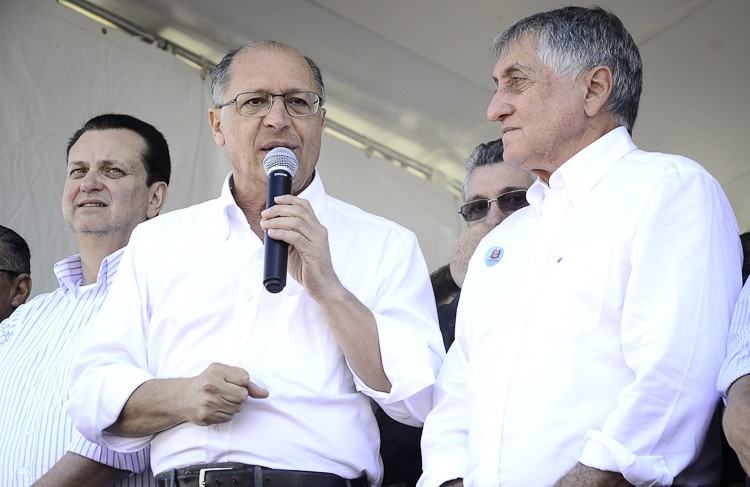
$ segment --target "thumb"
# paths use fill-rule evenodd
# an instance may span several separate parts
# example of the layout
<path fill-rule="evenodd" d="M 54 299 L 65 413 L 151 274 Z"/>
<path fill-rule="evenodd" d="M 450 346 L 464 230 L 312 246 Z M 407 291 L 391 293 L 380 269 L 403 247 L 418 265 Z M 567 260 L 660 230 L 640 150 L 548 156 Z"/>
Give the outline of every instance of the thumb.
<path fill-rule="evenodd" d="M 269 397 L 269 391 L 261 387 L 254 383 L 255 382 L 250 381 L 246 388 L 248 392 L 249 397 L 260 399 Z"/>

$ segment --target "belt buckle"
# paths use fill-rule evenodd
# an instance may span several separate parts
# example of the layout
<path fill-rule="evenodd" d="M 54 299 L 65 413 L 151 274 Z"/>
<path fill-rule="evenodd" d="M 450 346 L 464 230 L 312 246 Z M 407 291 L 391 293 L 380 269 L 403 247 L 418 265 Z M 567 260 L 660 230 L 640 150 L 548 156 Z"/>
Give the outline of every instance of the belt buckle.
<path fill-rule="evenodd" d="M 232 467 L 211 467 L 209 468 L 201 468 L 199 471 L 199 476 L 198 480 L 199 484 L 199 487 L 206 487 L 206 482 L 205 478 L 206 476 L 206 472 L 213 471 L 232 470 Z"/>

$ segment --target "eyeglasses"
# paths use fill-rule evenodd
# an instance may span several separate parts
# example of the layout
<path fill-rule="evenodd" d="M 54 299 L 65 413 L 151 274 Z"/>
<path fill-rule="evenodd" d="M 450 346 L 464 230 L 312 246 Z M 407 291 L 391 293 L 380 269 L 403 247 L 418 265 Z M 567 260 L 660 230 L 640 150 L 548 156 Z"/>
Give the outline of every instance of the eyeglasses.
<path fill-rule="evenodd" d="M 0 273 L 1 272 L 13 275 L 14 276 L 18 276 L 22 273 L 6 269 L 0 269 Z"/>
<path fill-rule="evenodd" d="M 234 103 L 240 115 L 250 117 L 264 117 L 270 113 L 274 101 L 276 97 L 281 97 L 287 112 L 291 117 L 305 117 L 313 115 L 319 111 L 321 103 L 321 96 L 314 92 L 299 91 L 279 94 L 260 92 L 251 92 L 241 93 L 231 100 L 216 106 L 216 108 L 221 108 Z"/>
<path fill-rule="evenodd" d="M 460 207 L 459 213 L 467 223 L 475 221 L 485 217 L 488 213 L 492 202 L 497 203 L 498 207 L 506 216 L 524 207 L 528 206 L 528 202 L 526 199 L 526 190 L 520 189 L 506 192 L 499 195 L 494 199 L 478 199 L 467 202 Z"/>

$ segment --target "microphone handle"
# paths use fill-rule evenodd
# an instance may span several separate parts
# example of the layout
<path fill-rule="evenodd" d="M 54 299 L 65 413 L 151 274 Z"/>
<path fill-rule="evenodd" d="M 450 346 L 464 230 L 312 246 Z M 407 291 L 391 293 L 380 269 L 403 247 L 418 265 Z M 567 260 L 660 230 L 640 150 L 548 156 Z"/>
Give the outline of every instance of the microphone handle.
<path fill-rule="evenodd" d="M 264 272 L 263 283 L 268 292 L 277 293 L 284 289 L 286 283 L 288 252 L 288 243 L 270 238 L 266 232 L 264 239 Z M 291 188 L 292 178 L 290 174 L 283 170 L 278 170 L 271 172 L 268 178 L 267 209 L 275 205 L 274 198 L 281 195 L 290 194 Z"/>

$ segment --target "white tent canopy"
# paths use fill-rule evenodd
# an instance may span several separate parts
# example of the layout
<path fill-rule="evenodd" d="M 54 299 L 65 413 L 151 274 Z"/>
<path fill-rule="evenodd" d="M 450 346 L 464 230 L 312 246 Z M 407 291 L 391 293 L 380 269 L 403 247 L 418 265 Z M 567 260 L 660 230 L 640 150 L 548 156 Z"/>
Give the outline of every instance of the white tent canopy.
<path fill-rule="evenodd" d="M 53 263 L 76 251 L 69 230 L 62 220 L 60 203 L 65 172 L 65 147 L 68 139 L 89 117 L 106 112 L 129 113 L 153 124 L 163 132 L 170 145 L 174 169 L 165 211 L 215 198 L 230 168 L 221 149 L 216 148 L 207 126 L 208 80 L 202 80 L 198 72 L 167 53 L 111 29 L 105 35 L 99 25 L 50 1 L 7 0 L 0 4 L 0 79 L 5 130 L 0 135 L 0 223 L 17 231 L 28 241 L 32 251 L 32 270 L 35 293 L 48 291 L 57 286 L 51 271 Z M 448 244 L 460 228 L 454 196 L 439 185 L 409 173 L 380 158 L 370 156 L 351 145 L 325 133 L 319 167 L 327 191 L 368 210 L 400 222 L 417 233 L 431 268 L 447 261 Z"/>
<path fill-rule="evenodd" d="M 269 0 L 206 2 L 199 0 L 92 0 L 97 5 L 149 31 L 187 47 L 213 61 L 227 49 L 254 39 L 278 39 L 297 47 L 320 63 L 326 78 L 329 118 L 425 165 L 445 176 L 425 179 L 326 132 L 319 167 L 328 191 L 373 212 L 395 220 L 417 232 L 430 269 L 446 262 L 450 243 L 460 228 L 455 197 L 445 186 L 461 180 L 464 160 L 474 145 L 498 136 L 498 127 L 483 117 L 492 90 L 490 39 L 514 20 L 532 12 L 561 5 L 558 1 L 469 0 L 461 2 L 438 0 L 379 1 L 319 0 L 284 2 Z M 214 197 L 229 168 L 221 151 L 215 147 L 206 126 L 207 84 L 195 70 L 168 53 L 115 29 L 106 28 L 50 0 L 5 0 L 0 3 L 0 53 L 4 129 L 0 135 L 0 224 L 12 227 L 28 239 L 33 252 L 34 293 L 50 290 L 57 285 L 50 271 L 52 264 L 75 250 L 60 213 L 65 141 L 90 116 L 105 112 L 127 112 L 154 124 L 167 136 L 175 163 L 167 211 Z M 619 14 L 641 47 L 645 70 L 644 90 L 634 139 L 644 149 L 684 154 L 701 162 L 725 186 L 743 231 L 750 228 L 750 169 L 747 161 L 750 145 L 746 115 L 750 110 L 750 98 L 745 94 L 750 67 L 744 60 L 750 47 L 746 26 L 750 16 L 748 0 L 610 0 L 600 3 Z"/>

